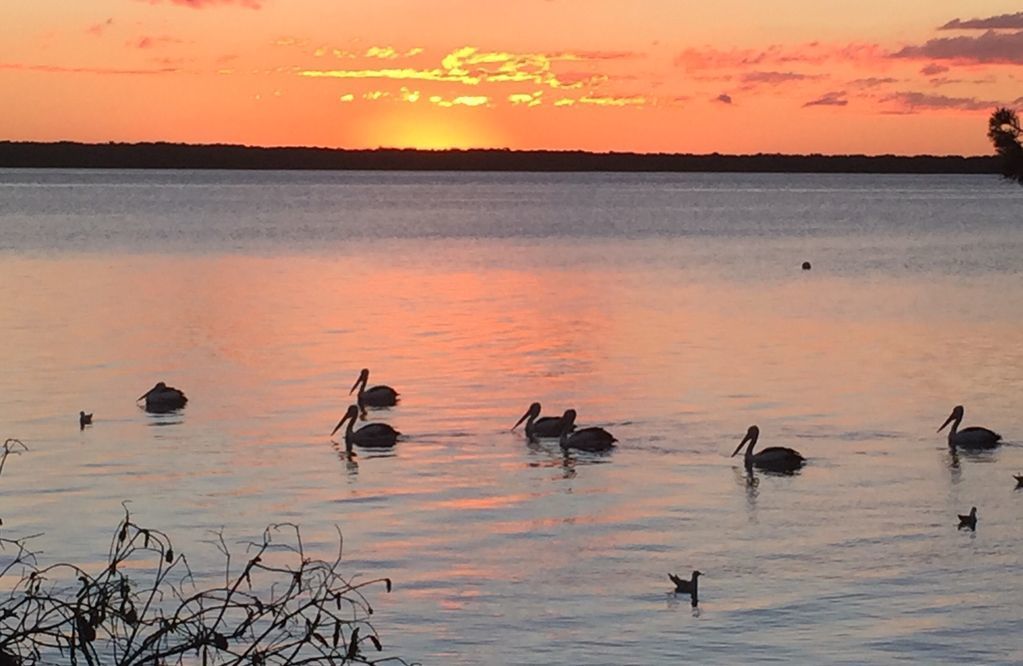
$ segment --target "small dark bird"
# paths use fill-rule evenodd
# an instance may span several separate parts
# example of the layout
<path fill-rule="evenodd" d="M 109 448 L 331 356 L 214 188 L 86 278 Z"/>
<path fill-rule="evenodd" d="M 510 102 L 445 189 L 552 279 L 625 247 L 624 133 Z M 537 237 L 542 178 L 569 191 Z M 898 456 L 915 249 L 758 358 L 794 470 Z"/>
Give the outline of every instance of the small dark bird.
<path fill-rule="evenodd" d="M 145 410 L 152 413 L 164 413 L 174 411 L 183 408 L 187 402 L 187 398 L 181 390 L 168 386 L 163 382 L 158 382 L 155 386 L 136 400 L 145 400 Z"/>
<path fill-rule="evenodd" d="M 805 464 L 806 460 L 799 452 L 787 447 L 768 447 L 754 454 L 752 449 L 757 444 L 760 432 L 758 426 L 753 425 L 748 428 L 747 433 L 733 453 L 732 458 L 736 455 L 746 446 L 744 461 L 746 468 L 750 470 L 754 467 L 773 472 L 790 474 L 798 470 Z"/>
<path fill-rule="evenodd" d="M 541 407 L 540 402 L 534 402 L 530 406 L 526 413 L 520 418 L 512 428 L 513 431 L 516 428 L 524 421 L 526 421 L 525 431 L 528 438 L 531 440 L 539 438 L 555 438 L 560 437 L 563 427 L 563 417 L 540 417 Z M 571 429 L 574 430 L 574 424 Z"/>
<path fill-rule="evenodd" d="M 1014 477 L 1017 483 L 1017 488 L 1023 488 L 1023 475 L 1014 475 Z"/>
<path fill-rule="evenodd" d="M 612 434 L 600 427 L 588 427 L 574 432 L 576 412 L 573 408 L 565 411 L 561 419 L 561 425 L 560 446 L 564 449 L 574 449 L 592 452 L 598 452 L 607 451 L 614 447 L 616 439 Z"/>
<path fill-rule="evenodd" d="M 967 515 L 958 514 L 959 522 L 958 529 L 967 528 L 975 531 L 977 522 L 977 511 L 976 507 L 972 507 L 970 513 Z"/>
<path fill-rule="evenodd" d="M 92 423 L 93 414 L 88 412 L 88 414 L 83 411 L 80 411 L 79 424 L 80 422 L 80 429 L 84 430 L 87 425 L 91 425 Z"/>
<path fill-rule="evenodd" d="M 691 605 L 695 608 L 698 604 L 698 577 L 704 574 L 695 569 L 692 574 L 692 581 L 684 579 L 668 572 L 668 577 L 675 585 L 675 593 L 689 594 L 691 597 Z"/>
<path fill-rule="evenodd" d="M 802 270 L 806 271 L 811 270 L 811 263 L 808 261 L 804 261 L 802 264 Z"/>

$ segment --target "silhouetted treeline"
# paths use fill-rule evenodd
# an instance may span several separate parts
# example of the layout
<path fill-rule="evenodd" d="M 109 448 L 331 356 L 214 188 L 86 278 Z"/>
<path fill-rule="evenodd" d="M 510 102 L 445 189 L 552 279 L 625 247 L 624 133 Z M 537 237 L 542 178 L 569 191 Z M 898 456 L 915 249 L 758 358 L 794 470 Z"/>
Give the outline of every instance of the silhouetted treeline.
<path fill-rule="evenodd" d="M 759 154 L 755 155 L 602 153 L 578 151 L 530 151 L 487 149 L 429 151 L 409 149 L 391 149 L 357 150 L 297 147 L 271 148 L 230 145 L 196 145 L 167 143 L 105 144 L 16 142 L 0 141 L 0 167 L 73 168 L 230 169 L 319 170 L 402 170 L 511 171 L 726 172 L 907 173 L 934 174 L 938 173 L 977 174 L 999 173 L 997 158 L 987 156 L 807 155 Z"/>

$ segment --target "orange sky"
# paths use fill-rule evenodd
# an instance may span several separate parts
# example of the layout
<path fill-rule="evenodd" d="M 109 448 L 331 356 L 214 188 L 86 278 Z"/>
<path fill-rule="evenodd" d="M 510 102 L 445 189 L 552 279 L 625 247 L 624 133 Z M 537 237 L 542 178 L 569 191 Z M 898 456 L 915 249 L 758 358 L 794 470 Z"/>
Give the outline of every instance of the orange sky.
<path fill-rule="evenodd" d="M 1018 1 L 904 0 L 720 0 L 710 3 L 681 0 L 519 0 L 514 3 L 446 0 L 35 0 L 0 3 L 0 84 L 6 103 L 0 122 L 0 140 L 170 141 L 349 147 L 502 147 L 656 152 L 991 153 L 985 134 L 987 117 L 996 105 L 1023 106 L 1023 8 Z"/>

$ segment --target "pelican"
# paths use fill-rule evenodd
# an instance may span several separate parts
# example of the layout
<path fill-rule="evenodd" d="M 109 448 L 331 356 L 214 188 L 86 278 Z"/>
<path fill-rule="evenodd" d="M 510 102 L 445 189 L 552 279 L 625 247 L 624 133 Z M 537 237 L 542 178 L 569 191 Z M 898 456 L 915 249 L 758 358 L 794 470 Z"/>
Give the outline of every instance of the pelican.
<path fill-rule="evenodd" d="M 975 531 L 977 522 L 977 510 L 974 505 L 968 515 L 957 514 L 959 519 L 959 524 L 958 529 L 968 528 Z"/>
<path fill-rule="evenodd" d="M 675 585 L 675 593 L 691 594 L 695 599 L 698 593 L 698 577 L 704 574 L 695 569 L 692 573 L 692 577 L 691 581 L 679 577 L 668 572 L 668 577 Z"/>
<path fill-rule="evenodd" d="M 371 423 L 354 432 L 354 428 L 359 412 L 359 405 L 351 405 L 346 413 L 331 432 L 331 437 L 347 422 L 347 427 L 345 433 L 345 443 L 349 449 L 353 444 L 365 448 L 389 448 L 394 446 L 400 433 L 388 424 L 380 423 Z"/>
<path fill-rule="evenodd" d="M 964 416 L 964 409 L 962 405 L 956 405 L 948 418 L 936 432 L 940 432 L 952 422 L 948 437 L 948 445 L 953 449 L 959 448 L 970 449 L 990 449 L 995 448 L 1001 444 L 1001 435 L 983 427 L 968 427 L 960 431 L 958 428 Z"/>
<path fill-rule="evenodd" d="M 360 407 L 388 407 L 396 405 L 398 393 L 391 387 L 384 385 L 376 386 L 367 389 L 369 373 L 369 369 L 362 369 L 358 378 L 349 393 L 350 396 L 357 388 L 359 389 L 357 402 Z"/>
<path fill-rule="evenodd" d="M 538 418 L 541 411 L 541 406 L 539 402 L 534 402 L 530 406 L 526 413 L 517 421 L 512 430 L 516 428 L 524 421 L 526 421 L 525 432 L 527 436 L 530 440 L 538 438 L 555 438 L 560 437 L 562 431 L 563 417 L 546 417 Z M 571 425 L 570 431 L 574 429 L 574 425 Z"/>
<path fill-rule="evenodd" d="M 600 427 L 589 427 L 573 432 L 576 413 L 575 409 L 568 409 L 561 418 L 562 427 L 560 437 L 560 446 L 565 449 L 575 449 L 592 452 L 605 451 L 613 448 L 616 438 L 610 433 Z"/>
<path fill-rule="evenodd" d="M 88 414 L 83 411 L 80 411 L 79 424 L 80 422 L 80 429 L 84 430 L 87 425 L 91 425 L 92 423 L 93 414 L 88 412 Z"/>
<path fill-rule="evenodd" d="M 160 382 L 136 400 L 145 400 L 145 410 L 154 413 L 163 413 L 172 411 L 183 408 L 187 402 L 187 398 L 181 390 L 167 386 L 164 382 Z"/>
<path fill-rule="evenodd" d="M 781 472 L 792 472 L 798 470 L 805 462 L 805 458 L 798 452 L 790 448 L 782 447 L 768 447 L 753 455 L 753 449 L 759 439 L 759 428 L 755 425 L 751 425 L 746 434 L 732 455 L 733 458 L 748 443 L 744 458 L 745 465 L 748 469 L 754 467 L 770 471 Z"/>

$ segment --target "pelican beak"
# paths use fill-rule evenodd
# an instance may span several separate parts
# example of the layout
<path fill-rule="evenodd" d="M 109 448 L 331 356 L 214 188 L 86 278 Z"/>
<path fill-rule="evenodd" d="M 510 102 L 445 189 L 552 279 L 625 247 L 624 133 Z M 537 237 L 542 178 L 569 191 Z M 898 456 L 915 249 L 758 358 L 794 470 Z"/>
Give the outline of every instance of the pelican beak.
<path fill-rule="evenodd" d="M 350 390 L 349 395 L 351 395 L 360 385 L 362 381 L 362 380 L 361 376 L 355 383 L 351 389 Z"/>
<path fill-rule="evenodd" d="M 135 400 L 137 402 L 146 398 L 155 390 L 155 386 L 154 389 L 151 389 Z"/>
<path fill-rule="evenodd" d="M 940 432 L 954 420 L 954 414 L 953 414 L 948 417 L 948 418 L 936 432 Z"/>
<path fill-rule="evenodd" d="M 511 429 L 512 431 L 516 428 L 527 419 L 530 414 L 529 410 L 527 412 L 520 417 L 520 418 Z"/>
<path fill-rule="evenodd" d="M 330 434 L 332 438 L 336 432 L 345 424 L 349 417 L 347 412 L 344 417 L 340 420 Z"/>
<path fill-rule="evenodd" d="M 733 457 L 739 453 L 745 445 L 749 442 L 751 438 L 748 432 L 742 440 L 738 446 L 730 457 Z"/>

